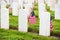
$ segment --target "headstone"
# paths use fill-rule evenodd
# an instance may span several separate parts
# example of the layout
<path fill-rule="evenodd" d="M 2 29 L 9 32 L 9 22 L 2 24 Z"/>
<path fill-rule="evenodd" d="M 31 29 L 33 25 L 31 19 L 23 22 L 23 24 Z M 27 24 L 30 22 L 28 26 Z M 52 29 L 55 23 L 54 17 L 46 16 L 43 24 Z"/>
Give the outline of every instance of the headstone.
<path fill-rule="evenodd" d="M 28 30 L 28 21 L 27 17 L 28 19 L 27 14 L 28 14 L 27 9 L 20 9 L 19 12 L 19 17 L 18 21 L 19 19 L 18 23 L 19 21 L 18 30 L 22 32 L 27 32 Z"/>
<path fill-rule="evenodd" d="M 18 8 L 18 2 L 13 2 L 12 5 L 12 15 L 14 16 L 18 16 L 19 11 Z"/>
<path fill-rule="evenodd" d="M 44 5 L 44 0 L 38 0 L 38 8 L 39 12 L 40 24 L 39 31 L 39 35 L 48 36 L 50 36 L 50 15 L 47 11 L 46 13 L 45 3 Z"/>
<path fill-rule="evenodd" d="M 38 7 L 39 13 L 39 17 L 40 19 L 40 14 L 43 14 L 41 13 L 46 11 L 46 10 L 44 2 L 44 0 L 38 0 Z"/>
<path fill-rule="evenodd" d="M 27 9 L 28 13 L 29 16 L 30 14 L 31 4 L 27 4 L 29 3 L 25 4 L 24 5 L 25 9 Z"/>
<path fill-rule="evenodd" d="M 23 1 L 25 0 L 18 0 L 19 8 L 22 9 L 23 9 Z"/>
<path fill-rule="evenodd" d="M 58 1 L 58 4 L 60 4 L 60 0 L 56 0 Z"/>
<path fill-rule="evenodd" d="M 14 0 L 9 0 L 9 4 L 11 5 L 13 1 Z"/>
<path fill-rule="evenodd" d="M 34 3 L 34 0 L 28 0 L 28 3 Z"/>
<path fill-rule="evenodd" d="M 51 3 L 50 7 L 50 11 L 51 10 L 55 11 L 56 0 L 50 0 L 50 5 Z"/>
<path fill-rule="evenodd" d="M 7 1 L 7 4 L 9 4 L 9 0 L 5 0 Z"/>
<path fill-rule="evenodd" d="M 38 4 L 41 3 L 39 4 L 44 4 L 44 0 L 38 0 Z"/>
<path fill-rule="evenodd" d="M 39 17 L 40 19 L 40 15 L 44 12 L 46 11 L 44 3 L 43 5 L 40 5 L 39 8 Z"/>
<path fill-rule="evenodd" d="M 51 5 L 50 0 L 45 0 L 45 1 L 49 7 Z"/>
<path fill-rule="evenodd" d="M 46 12 L 45 12 L 41 14 L 40 17 L 40 24 L 39 31 L 39 35 L 48 36 L 50 36 L 50 13 Z"/>
<path fill-rule="evenodd" d="M 58 0 L 58 3 L 56 4 L 55 11 L 55 19 L 56 19 L 60 20 L 60 0 Z"/>
<path fill-rule="evenodd" d="M 28 11 L 28 14 L 29 16 L 31 12 L 33 7 L 34 7 L 34 0 L 24 0 L 24 5 L 25 9 L 29 10 Z"/>
<path fill-rule="evenodd" d="M 13 1 L 14 0 L 9 0 L 9 6 L 10 4 L 9 10 L 12 10 L 12 7 L 13 3 L 12 5 Z"/>
<path fill-rule="evenodd" d="M 27 0 L 23 2 L 27 5 L 23 5 L 26 6 L 27 6 L 31 8 L 34 4 L 34 0 Z"/>
<path fill-rule="evenodd" d="M 9 29 L 9 11 L 6 7 L 6 3 L 2 0 L 1 3 L 1 28 L 8 29 Z"/>
<path fill-rule="evenodd" d="M 55 5 L 57 0 L 45 0 L 45 2 L 46 2 L 49 7 L 50 5 L 50 10 L 56 11 L 55 10 Z"/>

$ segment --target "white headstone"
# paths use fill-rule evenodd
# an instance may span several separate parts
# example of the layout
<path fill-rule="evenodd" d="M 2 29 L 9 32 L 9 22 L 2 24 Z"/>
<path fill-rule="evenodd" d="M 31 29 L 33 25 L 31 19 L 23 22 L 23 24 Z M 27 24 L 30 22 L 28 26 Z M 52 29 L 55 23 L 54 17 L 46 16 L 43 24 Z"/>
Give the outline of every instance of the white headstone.
<path fill-rule="evenodd" d="M 45 0 L 45 1 L 49 7 L 51 5 L 50 0 Z"/>
<path fill-rule="evenodd" d="M 51 3 L 50 7 L 50 11 L 51 10 L 55 11 L 56 0 L 50 0 L 50 5 Z"/>
<path fill-rule="evenodd" d="M 26 4 L 24 6 L 28 7 L 27 6 L 27 4 L 30 9 L 34 4 L 34 0 L 27 0 L 23 2 Z"/>
<path fill-rule="evenodd" d="M 38 0 L 38 7 L 39 13 L 39 17 L 40 19 L 40 14 L 43 14 L 41 13 L 46 11 L 46 10 L 44 2 L 44 0 Z"/>
<path fill-rule="evenodd" d="M 9 4 L 11 5 L 13 1 L 14 0 L 9 0 Z"/>
<path fill-rule="evenodd" d="M 7 4 L 9 4 L 9 0 L 5 0 L 7 1 Z"/>
<path fill-rule="evenodd" d="M 58 4 L 60 4 L 60 0 L 56 0 L 58 1 Z"/>
<path fill-rule="evenodd" d="M 18 26 L 18 30 L 23 32 L 27 32 L 28 30 L 28 21 L 27 17 L 28 19 L 27 15 L 28 15 L 27 9 L 20 9 L 19 11 L 19 15 L 18 24 L 19 22 Z"/>
<path fill-rule="evenodd" d="M 19 11 L 18 8 L 19 7 L 18 2 L 13 2 L 12 5 L 12 15 L 14 16 L 18 16 Z"/>
<path fill-rule="evenodd" d="M 6 8 L 6 4 L 8 4 L 3 0 L 1 2 L 1 8 Z"/>
<path fill-rule="evenodd" d="M 34 0 L 28 0 L 28 3 L 34 3 Z"/>
<path fill-rule="evenodd" d="M 55 5 L 57 0 L 45 0 L 45 2 L 46 2 L 49 7 L 50 5 L 50 10 L 56 11 L 55 10 Z"/>
<path fill-rule="evenodd" d="M 12 9 L 12 4 L 13 6 L 12 2 L 13 4 L 13 0 L 9 0 L 9 3 L 10 7 L 8 7 Z"/>
<path fill-rule="evenodd" d="M 41 13 L 46 11 L 45 6 L 44 4 L 43 4 L 39 6 L 39 17 L 40 19 L 40 14 L 43 14 Z"/>
<path fill-rule="evenodd" d="M 23 9 L 23 1 L 25 0 L 18 0 L 19 8 L 22 9 Z"/>
<path fill-rule="evenodd" d="M 46 12 L 45 12 L 41 14 L 40 17 L 40 24 L 39 31 L 39 35 L 48 36 L 50 36 L 50 13 Z"/>
<path fill-rule="evenodd" d="M 44 4 L 44 0 L 38 0 L 38 4 L 41 3 L 39 4 Z"/>
<path fill-rule="evenodd" d="M 6 3 L 3 1 L 1 1 L 1 28 L 8 29 L 9 29 L 9 11 L 6 7 Z"/>
<path fill-rule="evenodd" d="M 57 4 L 55 10 L 55 19 L 56 19 L 60 20 L 60 4 Z"/>
<path fill-rule="evenodd" d="M 44 5 L 44 0 L 38 0 L 38 8 L 39 12 L 40 24 L 39 31 L 39 35 L 48 36 L 50 36 L 50 14 L 46 12 L 45 3 Z"/>

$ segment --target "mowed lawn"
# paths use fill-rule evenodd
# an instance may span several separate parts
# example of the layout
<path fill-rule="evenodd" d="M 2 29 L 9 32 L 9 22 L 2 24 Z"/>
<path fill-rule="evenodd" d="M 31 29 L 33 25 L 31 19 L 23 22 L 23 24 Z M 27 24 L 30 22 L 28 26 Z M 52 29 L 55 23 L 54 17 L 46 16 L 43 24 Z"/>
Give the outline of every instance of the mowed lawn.
<path fill-rule="evenodd" d="M 40 34 L 40 36 L 37 34 L 26 32 L 28 33 L 22 32 L 20 32 L 16 30 L 10 30 L 0 29 L 0 40 L 58 40 L 60 39 L 55 37 L 51 37 L 41 36 Z"/>

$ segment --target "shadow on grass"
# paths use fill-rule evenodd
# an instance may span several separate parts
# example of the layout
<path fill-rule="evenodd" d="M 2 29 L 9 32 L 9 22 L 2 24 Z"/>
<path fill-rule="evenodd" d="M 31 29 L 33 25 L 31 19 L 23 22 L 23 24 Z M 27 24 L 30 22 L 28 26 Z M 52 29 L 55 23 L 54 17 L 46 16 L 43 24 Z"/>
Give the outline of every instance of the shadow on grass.
<path fill-rule="evenodd" d="M 51 31 L 50 34 L 50 36 L 58 37 L 59 39 L 60 35 L 60 32 L 55 31 Z M 39 34 L 39 29 L 33 29 L 29 27 L 28 30 L 28 32 Z M 16 27 L 10 26 L 10 29 L 17 30 L 18 30 L 18 27 Z"/>

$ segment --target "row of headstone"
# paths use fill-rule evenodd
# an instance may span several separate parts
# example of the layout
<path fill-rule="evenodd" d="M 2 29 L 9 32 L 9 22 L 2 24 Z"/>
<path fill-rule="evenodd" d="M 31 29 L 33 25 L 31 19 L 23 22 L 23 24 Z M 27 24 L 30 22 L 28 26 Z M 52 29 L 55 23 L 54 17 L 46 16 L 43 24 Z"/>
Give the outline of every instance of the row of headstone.
<path fill-rule="evenodd" d="M 40 22 L 39 31 L 39 35 L 48 36 L 50 36 L 50 14 L 48 12 L 44 12 L 46 11 L 44 3 L 44 0 L 38 0 L 39 8 L 38 6 L 39 10 L 39 14 Z M 28 14 L 28 9 L 27 8 L 25 9 L 24 10 L 21 2 L 21 9 L 19 9 L 19 15 L 18 22 L 19 26 L 18 24 L 18 30 L 23 32 L 27 32 L 28 30 L 28 18 L 27 20 Z M 3 0 L 3 2 L 1 2 L 1 28 L 8 29 L 9 29 L 9 11 L 10 10 L 6 9 L 6 4 Z M 16 9 L 15 8 L 15 10 L 16 10 Z"/>
<path fill-rule="evenodd" d="M 58 10 L 59 10 L 59 0 L 58 1 L 57 0 L 45 0 L 49 7 L 50 6 L 50 10 L 52 10 L 55 11 L 55 19 L 60 19 L 60 16 Z M 20 6 L 18 7 L 18 3 L 19 3 L 19 5 L 21 5 L 21 0 L 18 0 L 18 1 L 17 0 L 16 1 L 15 0 L 12 3 L 13 6 L 12 6 L 12 14 L 13 16 L 18 16 L 18 11 L 19 11 L 19 8 Z M 29 8 L 31 6 L 30 4 L 25 4 L 25 8 Z M 30 1 L 28 1 L 28 3 L 34 2 L 34 0 L 33 1 L 30 0 Z M 24 0 L 22 0 L 23 2 Z M 27 2 L 27 0 L 25 2 Z M 11 0 L 10 0 L 11 1 Z M 8 2 L 9 3 L 9 2 Z M 57 3 L 57 4 L 56 4 Z M 23 4 L 22 4 L 23 5 Z M 30 5 L 30 6 L 29 5 Z M 28 6 L 29 6 L 29 7 Z M 23 8 L 23 7 L 22 8 Z M 16 9 L 16 10 L 15 10 Z"/>
<path fill-rule="evenodd" d="M 0 13 L 1 17 L 0 15 L 1 19 L 0 22 L 1 20 L 1 26 L 0 24 L 1 28 L 8 29 L 9 29 L 9 11 L 6 7 L 7 3 L 3 0 L 1 2 L 1 15 Z M 28 12 L 27 8 L 25 9 L 20 9 L 19 12 L 19 25 L 18 29 L 19 31 L 23 31 L 27 32 L 27 27 L 28 29 L 27 24 L 27 18 Z M 15 11 L 13 12 L 16 12 L 18 10 L 15 8 L 14 7 Z M 18 5 L 13 5 L 13 7 L 16 6 Z M 25 29 L 23 30 L 20 29 Z M 27 11 L 27 12 L 26 13 L 26 11 Z"/>
<path fill-rule="evenodd" d="M 19 5 L 18 4 L 18 0 L 5 0 L 7 3 L 8 4 L 10 5 L 10 8 L 12 8 L 12 15 L 14 16 L 18 16 L 18 9 Z"/>
<path fill-rule="evenodd" d="M 23 9 L 23 7 L 28 9 L 29 8 L 33 5 L 31 4 L 34 3 L 34 0 L 18 0 L 16 1 L 14 0 L 12 4 L 12 15 L 14 16 L 18 16 L 18 13 L 19 9 Z"/>
<path fill-rule="evenodd" d="M 45 0 L 45 1 L 48 5 L 49 7 L 50 5 L 50 10 L 51 10 L 55 11 L 55 18 L 56 20 L 60 20 L 60 14 L 59 16 L 60 12 L 60 0 Z"/>

